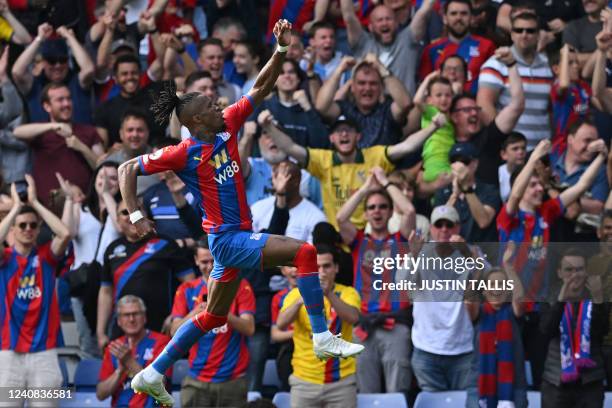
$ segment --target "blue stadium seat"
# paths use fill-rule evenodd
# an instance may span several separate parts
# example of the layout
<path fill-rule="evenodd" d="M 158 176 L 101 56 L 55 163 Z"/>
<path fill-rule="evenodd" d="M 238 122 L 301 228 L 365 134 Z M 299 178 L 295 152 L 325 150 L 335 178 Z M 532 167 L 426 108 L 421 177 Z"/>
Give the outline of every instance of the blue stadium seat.
<path fill-rule="evenodd" d="M 64 399 L 60 401 L 59 407 L 62 408 L 105 408 L 110 407 L 111 401 L 110 397 L 102 401 L 99 401 L 96 396 L 95 392 L 79 392 L 72 393 L 72 399 Z"/>
<path fill-rule="evenodd" d="M 247 399 L 249 402 L 257 400 L 262 398 L 262 396 L 260 392 L 256 391 L 249 391 L 248 394 Z"/>
<path fill-rule="evenodd" d="M 529 408 L 540 408 L 541 406 L 541 393 L 538 391 L 528 391 L 527 395 L 528 403 Z"/>
<path fill-rule="evenodd" d="M 281 384 L 277 371 L 276 366 L 276 361 L 273 359 L 268 359 L 266 362 L 262 381 L 262 385 L 267 386 L 274 386 L 280 388 Z"/>
<path fill-rule="evenodd" d="M 612 392 L 605 392 L 604 407 L 605 408 L 612 408 Z"/>
<path fill-rule="evenodd" d="M 98 383 L 99 374 L 102 362 L 100 359 L 86 359 L 80 361 L 76 369 L 74 382 L 77 391 L 90 392 L 95 393 L 97 383 Z"/>
<path fill-rule="evenodd" d="M 182 381 L 189 371 L 189 363 L 187 359 L 180 359 L 174 363 L 172 377 L 172 390 L 176 391 L 180 391 Z"/>
<path fill-rule="evenodd" d="M 531 365 L 529 361 L 525 361 L 525 372 L 526 382 L 529 387 L 533 387 L 533 377 L 531 367 Z"/>
<path fill-rule="evenodd" d="M 445 408 L 464 407 L 467 399 L 467 393 L 463 391 L 428 392 L 423 391 L 418 394 L 413 408 Z"/>
<path fill-rule="evenodd" d="M 173 391 L 172 394 L 173 400 L 174 398 L 174 403 L 173 408 L 181 408 L 181 404 L 180 391 Z"/>
<path fill-rule="evenodd" d="M 272 402 L 276 405 L 277 408 L 290 408 L 291 406 L 290 401 L 291 403 L 290 393 L 286 392 L 279 392 L 274 395 Z"/>
<path fill-rule="evenodd" d="M 383 408 L 381 407 L 390 408 L 390 407 L 397 408 L 408 408 L 407 401 L 406 403 L 405 396 L 401 393 L 388 393 L 384 394 L 357 394 L 357 408 Z"/>
<path fill-rule="evenodd" d="M 66 362 L 63 358 L 59 357 L 58 360 L 59 365 L 62 376 L 62 387 L 64 388 L 68 387 L 69 382 L 69 378 L 67 366 Z"/>

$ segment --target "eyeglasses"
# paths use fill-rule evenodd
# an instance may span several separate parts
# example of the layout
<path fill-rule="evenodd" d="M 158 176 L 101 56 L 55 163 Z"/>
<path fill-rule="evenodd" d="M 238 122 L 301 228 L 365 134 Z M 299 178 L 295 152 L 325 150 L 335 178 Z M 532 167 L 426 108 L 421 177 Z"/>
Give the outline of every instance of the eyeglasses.
<path fill-rule="evenodd" d="M 451 221 L 447 220 L 439 220 L 434 223 L 434 226 L 439 229 L 446 227 L 447 229 L 451 229 L 455 227 L 455 223 Z"/>
<path fill-rule="evenodd" d="M 63 64 L 67 63 L 68 61 L 68 57 L 53 57 L 49 56 L 51 57 L 46 57 L 45 59 L 50 65 Z"/>
<path fill-rule="evenodd" d="M 36 222 L 22 222 L 18 224 L 19 229 L 24 230 L 28 227 L 33 230 L 38 228 L 38 223 Z"/>
<path fill-rule="evenodd" d="M 144 312 L 142 311 L 137 311 L 139 312 L 125 313 L 119 313 L 117 317 L 129 319 L 130 318 L 136 318 L 142 315 L 144 315 Z"/>
<path fill-rule="evenodd" d="M 534 34 L 537 32 L 537 28 L 525 28 L 515 27 L 517 28 L 512 28 L 512 32 L 519 34 L 525 33 L 530 34 Z"/>
<path fill-rule="evenodd" d="M 376 209 L 385 210 L 389 209 L 389 205 L 387 204 L 372 204 L 367 206 L 366 205 L 366 210 L 371 211 Z"/>
<path fill-rule="evenodd" d="M 478 106 L 474 106 L 472 107 L 466 107 L 460 108 L 456 108 L 452 111 L 455 112 L 470 113 L 473 111 L 477 113 L 479 113 L 482 111 L 482 107 Z"/>

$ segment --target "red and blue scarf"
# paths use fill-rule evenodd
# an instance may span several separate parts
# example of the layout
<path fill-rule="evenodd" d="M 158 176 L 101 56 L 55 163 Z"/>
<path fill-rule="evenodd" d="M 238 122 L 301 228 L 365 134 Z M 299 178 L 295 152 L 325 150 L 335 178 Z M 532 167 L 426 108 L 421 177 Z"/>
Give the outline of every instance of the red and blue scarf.
<path fill-rule="evenodd" d="M 497 311 L 486 301 L 481 308 L 479 327 L 479 377 L 478 381 L 479 397 L 479 406 L 483 408 L 514 407 L 514 358 L 512 324 L 513 314 L 512 303 L 506 303 Z"/>
<path fill-rule="evenodd" d="M 561 376 L 561 381 L 565 383 L 575 381 L 579 379 L 579 371 L 581 368 L 594 367 L 595 363 L 591 358 L 591 344 L 590 333 L 592 310 L 592 301 L 581 301 L 576 312 L 572 303 L 568 302 L 565 304 L 562 318 L 560 324 L 560 335 L 561 367 L 562 371 Z M 578 313 L 574 332 L 572 334 L 572 319 L 577 311 Z"/>

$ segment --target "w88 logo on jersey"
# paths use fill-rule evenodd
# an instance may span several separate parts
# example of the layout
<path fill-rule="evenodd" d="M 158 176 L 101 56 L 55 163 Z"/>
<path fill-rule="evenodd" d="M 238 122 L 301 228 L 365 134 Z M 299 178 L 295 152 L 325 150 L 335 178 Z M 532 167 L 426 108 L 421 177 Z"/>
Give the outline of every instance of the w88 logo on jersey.
<path fill-rule="evenodd" d="M 215 181 L 219 184 L 223 184 L 227 179 L 231 179 L 239 172 L 240 168 L 236 161 L 232 161 L 228 165 L 220 169 L 214 178 Z"/>

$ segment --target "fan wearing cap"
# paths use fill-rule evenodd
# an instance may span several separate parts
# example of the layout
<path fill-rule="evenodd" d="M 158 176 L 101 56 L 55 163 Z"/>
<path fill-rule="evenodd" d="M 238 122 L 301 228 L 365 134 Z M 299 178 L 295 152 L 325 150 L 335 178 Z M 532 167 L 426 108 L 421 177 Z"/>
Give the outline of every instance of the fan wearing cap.
<path fill-rule="evenodd" d="M 442 291 L 419 290 L 414 294 L 413 311 L 413 323 L 411 335 L 413 349 L 411 364 L 415 376 L 421 389 L 428 392 L 455 390 L 465 390 L 470 386 L 475 386 L 472 379 L 473 327 L 466 308 L 462 300 L 464 296 L 463 291 L 446 290 Z M 425 245 L 419 255 L 428 258 L 441 258 L 446 262 L 449 258 L 453 259 L 471 257 L 481 257 L 480 250 L 465 245 L 464 239 L 460 234 L 460 218 L 455 208 L 447 205 L 434 207 L 430 218 L 431 224 L 430 235 L 435 244 Z M 413 276 L 422 282 L 426 280 L 467 279 L 474 270 L 466 269 L 464 273 L 458 275 L 455 269 L 445 269 L 434 266 L 426 268 L 420 267 Z"/>
<path fill-rule="evenodd" d="M 296 143 L 276 126 L 272 115 L 262 113 L 258 119 L 260 124 L 279 148 L 295 159 L 313 175 L 321 181 L 324 211 L 329 221 L 337 228 L 336 219 L 337 212 L 350 196 L 365 183 L 369 170 L 377 165 L 387 173 L 393 170 L 396 162 L 418 149 L 439 127 L 443 121 L 433 121 L 430 125 L 408 137 L 400 143 L 389 146 L 374 146 L 366 148 L 358 148 L 358 143 L 361 137 L 360 128 L 357 123 L 345 116 L 339 116 L 331 129 L 330 139 L 333 149 L 314 149 L 305 147 Z M 365 228 L 365 222 L 363 208 L 358 207 L 353 214 L 351 221 L 359 228 Z"/>
<path fill-rule="evenodd" d="M 41 101 L 42 89 L 49 83 L 62 83 L 67 85 L 70 90 L 74 108 L 74 122 L 79 123 L 92 123 L 92 113 L 90 88 L 93 80 L 94 70 L 94 65 L 87 52 L 77 39 L 73 31 L 63 26 L 55 29 L 48 23 L 44 23 L 38 26 L 38 34 L 34 39 L 19 56 L 12 67 L 12 75 L 17 87 L 26 98 L 31 122 L 45 122 L 49 120 L 49 115 L 43 108 Z M 43 66 L 42 72 L 34 77 L 30 68 L 39 52 L 42 56 Z M 78 71 L 69 67 L 69 49 L 79 67 Z M 55 32 L 61 38 L 50 39 Z"/>
<path fill-rule="evenodd" d="M 461 225 L 461 235 L 469 242 L 496 242 L 496 232 L 494 219 L 501 205 L 498 190 L 495 186 L 477 180 L 476 174 L 479 163 L 476 146 L 468 142 L 454 144 L 449 154 L 449 160 L 451 164 L 453 183 L 437 192 L 434 197 L 434 205 L 452 205 L 459 214 Z"/>

